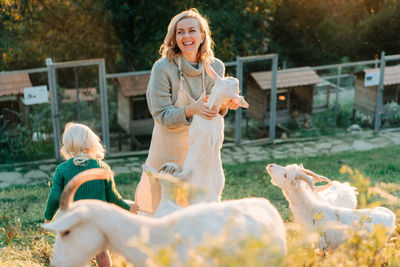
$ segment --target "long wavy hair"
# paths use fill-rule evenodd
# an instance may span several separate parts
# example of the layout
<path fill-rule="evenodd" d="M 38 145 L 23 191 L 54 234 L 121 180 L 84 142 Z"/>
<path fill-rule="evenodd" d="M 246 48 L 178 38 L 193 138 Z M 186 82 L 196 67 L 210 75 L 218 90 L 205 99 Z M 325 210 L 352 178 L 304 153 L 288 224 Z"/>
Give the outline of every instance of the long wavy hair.
<path fill-rule="evenodd" d="M 195 18 L 198 22 L 201 33 L 204 34 L 204 38 L 203 42 L 199 47 L 197 57 L 197 61 L 203 62 L 212 62 L 214 57 L 213 49 L 214 43 L 211 38 L 211 34 L 208 22 L 206 18 L 200 14 L 196 8 L 192 8 L 178 14 L 172 18 L 169 24 L 167 33 L 163 42 L 160 48 L 160 53 L 163 57 L 167 57 L 170 61 L 171 60 L 178 55 L 182 54 L 176 42 L 176 28 L 179 21 L 186 18 Z"/>

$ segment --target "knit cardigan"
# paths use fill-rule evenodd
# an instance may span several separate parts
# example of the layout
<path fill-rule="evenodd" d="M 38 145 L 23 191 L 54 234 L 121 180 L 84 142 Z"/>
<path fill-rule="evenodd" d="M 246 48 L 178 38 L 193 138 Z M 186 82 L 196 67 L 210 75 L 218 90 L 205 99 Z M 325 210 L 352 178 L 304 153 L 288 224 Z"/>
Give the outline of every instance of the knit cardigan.
<path fill-rule="evenodd" d="M 159 123 L 164 127 L 171 128 L 181 127 L 190 123 L 186 118 L 184 110 L 184 107 L 176 108 L 173 106 L 176 101 L 179 88 L 180 79 L 178 65 L 179 56 L 171 60 L 165 57 L 163 57 L 156 62 L 153 66 L 146 95 L 149 109 L 155 121 Z M 180 56 L 182 58 L 183 88 L 193 99 L 197 100 L 200 96 L 202 92 L 202 80 L 201 75 L 203 66 L 200 62 L 197 67 L 197 68 L 191 65 L 184 57 Z M 211 65 L 218 74 L 222 77 L 224 77 L 225 69 L 224 65 L 219 59 L 215 59 Z M 205 71 L 204 74 L 204 79 L 206 94 L 210 94 L 212 88 L 215 82 Z"/>
<path fill-rule="evenodd" d="M 103 161 L 91 159 L 80 165 L 75 165 L 72 158 L 60 164 L 57 168 L 53 178 L 53 183 L 48 197 L 47 204 L 44 214 L 45 219 L 52 220 L 59 207 L 60 197 L 63 190 L 67 183 L 77 174 L 85 170 L 95 168 L 102 168 L 110 170 L 110 167 L 105 163 Z M 118 192 L 113 178 L 107 180 L 97 180 L 86 182 L 78 188 L 74 197 L 74 201 L 82 199 L 96 199 L 101 200 L 115 204 L 129 211 L 130 206 L 126 203 L 123 200 Z"/>

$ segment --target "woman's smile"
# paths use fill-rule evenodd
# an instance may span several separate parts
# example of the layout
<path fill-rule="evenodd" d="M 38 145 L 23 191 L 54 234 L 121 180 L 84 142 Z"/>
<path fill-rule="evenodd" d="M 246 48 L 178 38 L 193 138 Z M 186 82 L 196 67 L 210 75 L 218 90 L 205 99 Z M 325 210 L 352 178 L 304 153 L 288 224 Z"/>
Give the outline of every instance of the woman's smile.
<path fill-rule="evenodd" d="M 181 52 L 185 59 L 191 62 L 197 62 L 197 56 L 199 48 L 202 43 L 204 38 L 204 34 L 200 30 L 199 24 L 195 18 L 185 18 L 177 23 L 176 34 L 176 41 L 179 48 Z"/>

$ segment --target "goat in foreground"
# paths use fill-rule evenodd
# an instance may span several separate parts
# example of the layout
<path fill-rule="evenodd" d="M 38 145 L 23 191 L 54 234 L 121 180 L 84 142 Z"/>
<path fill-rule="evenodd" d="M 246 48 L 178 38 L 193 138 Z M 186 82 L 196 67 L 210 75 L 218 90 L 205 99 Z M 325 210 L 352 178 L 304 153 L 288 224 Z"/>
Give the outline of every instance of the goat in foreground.
<path fill-rule="evenodd" d="M 183 164 L 183 173 L 191 172 L 187 182 L 196 188 L 202 189 L 203 193 L 198 193 L 189 197 L 189 204 L 194 204 L 204 202 L 220 201 L 222 192 L 225 182 L 225 178 L 221 159 L 220 150 L 222 147 L 224 136 L 224 119 L 219 113 L 215 118 L 208 120 L 196 115 L 193 116 L 193 120 L 189 128 L 189 142 L 190 146 L 187 155 Z M 243 108 L 247 108 L 248 104 L 243 97 L 239 96 L 239 83 L 238 79 L 232 77 L 222 78 L 215 72 L 209 64 L 205 64 L 207 73 L 215 80 L 215 84 L 212 90 L 207 103 L 209 107 L 218 110 L 224 102 L 230 99 Z"/>
<path fill-rule="evenodd" d="M 177 243 L 176 248 L 179 264 L 187 263 L 189 251 L 202 246 L 206 248 L 209 241 L 205 237 L 217 237 L 227 232 L 227 239 L 219 245 L 221 250 L 230 247 L 233 251 L 241 249 L 239 242 L 243 237 L 252 236 L 256 238 L 265 237 L 264 241 L 268 241 L 270 245 L 263 248 L 263 256 L 270 257 L 283 256 L 286 252 L 286 234 L 283 222 L 277 210 L 266 199 L 255 198 L 227 201 L 220 203 L 203 203 L 180 210 L 159 219 L 135 215 L 116 206 L 97 200 L 80 200 L 72 203 L 74 194 L 79 186 L 84 182 L 95 179 L 105 179 L 112 176 L 112 172 L 102 169 L 91 169 L 80 173 L 69 182 L 65 188 L 60 201 L 60 209 L 64 211 L 64 214 L 51 223 L 43 224 L 43 228 L 57 232 L 52 260 L 52 266 L 58 267 L 71 266 L 76 267 L 83 266 L 102 249 L 108 248 L 125 256 L 127 260 L 137 266 L 147 266 L 151 264 L 148 255 L 138 247 L 128 245 L 135 239 L 140 237 L 140 233 L 147 232 L 147 243 L 150 248 L 155 249 L 170 245 L 178 235 L 181 241 Z M 205 255 L 196 255 L 200 257 Z"/>
<path fill-rule="evenodd" d="M 321 187 L 315 186 L 312 178 L 297 165 L 294 164 L 284 167 L 274 164 L 269 164 L 266 168 L 271 178 L 272 183 L 280 188 L 290 204 L 290 208 L 295 216 L 295 220 L 309 231 L 323 230 L 323 234 L 320 240 L 320 249 L 330 248 L 334 248 L 346 240 L 346 233 L 345 228 L 357 227 L 356 224 L 370 232 L 372 231 L 374 226 L 380 225 L 386 228 L 388 236 L 395 230 L 395 214 L 387 208 L 381 207 L 377 207 L 373 209 L 361 209 L 357 210 L 348 208 L 336 207 L 328 203 L 318 200 L 314 194 L 310 192 L 309 188 L 313 191 L 320 191 L 328 187 L 329 184 Z"/>

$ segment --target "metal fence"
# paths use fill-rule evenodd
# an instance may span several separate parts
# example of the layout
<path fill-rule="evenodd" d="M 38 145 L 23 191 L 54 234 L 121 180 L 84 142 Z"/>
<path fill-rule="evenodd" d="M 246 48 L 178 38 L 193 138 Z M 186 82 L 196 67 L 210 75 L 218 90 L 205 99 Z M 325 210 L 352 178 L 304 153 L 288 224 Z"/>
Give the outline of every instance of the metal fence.
<path fill-rule="evenodd" d="M 59 151 L 61 138 L 61 131 L 60 127 L 69 121 L 78 121 L 89 125 L 100 135 L 107 150 L 111 154 L 117 151 L 121 151 L 122 144 L 127 142 L 146 143 L 145 146 L 136 146 L 142 149 L 147 147 L 149 136 L 145 142 L 135 135 L 122 130 L 120 116 L 127 114 L 131 116 L 133 112 L 140 112 L 143 107 L 143 95 L 135 102 L 132 97 L 122 101 L 120 92 L 121 86 L 120 79 L 124 77 L 134 77 L 138 78 L 148 76 L 151 71 L 141 71 L 121 73 L 106 73 L 104 59 L 99 59 L 65 62 L 53 62 L 48 58 L 46 68 L 6 72 L 0 73 L 0 77 L 17 73 L 28 73 L 33 86 L 38 85 L 48 85 L 51 98 L 58 100 L 42 104 L 27 106 L 33 119 L 36 117 L 43 124 L 41 130 L 53 138 L 55 158 L 60 161 Z M 313 66 L 308 68 L 318 74 L 322 81 L 315 87 L 314 94 L 318 96 L 320 102 L 314 107 L 333 108 L 333 120 L 336 125 L 338 115 L 339 99 L 340 94 L 347 92 L 354 93 L 355 73 L 370 66 L 378 68 L 380 73 L 374 118 L 374 130 L 378 132 L 380 128 L 382 105 L 382 93 L 384 89 L 384 75 L 387 62 L 395 62 L 400 60 L 400 55 L 385 56 L 383 52 L 380 59 L 319 66 Z M 273 54 L 245 57 L 237 57 L 236 61 L 224 63 L 228 72 L 239 79 L 241 88 L 245 95 L 248 73 L 247 64 L 259 63 L 263 70 L 268 70 L 270 84 L 269 88 L 268 110 L 259 110 L 268 116 L 265 123 L 268 139 L 272 142 L 276 140 L 277 112 L 277 81 L 281 75 L 293 72 L 300 73 L 308 69 L 278 69 L 278 54 Z M 239 144 L 244 142 L 242 134 L 243 128 L 248 128 L 248 121 L 251 120 L 242 109 L 238 109 L 234 114 L 229 114 L 226 118 L 226 125 L 233 129 L 231 138 L 228 134 L 227 139 Z M 137 119 L 140 124 L 133 124 L 136 129 L 148 127 L 149 116 Z M 51 117 L 44 118 L 44 112 L 51 110 Z M 1 110 L 3 115 L 8 110 Z M 131 144 L 128 150 L 133 149 Z"/>

